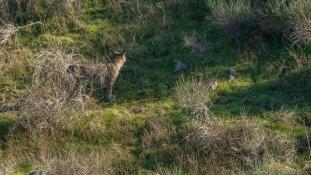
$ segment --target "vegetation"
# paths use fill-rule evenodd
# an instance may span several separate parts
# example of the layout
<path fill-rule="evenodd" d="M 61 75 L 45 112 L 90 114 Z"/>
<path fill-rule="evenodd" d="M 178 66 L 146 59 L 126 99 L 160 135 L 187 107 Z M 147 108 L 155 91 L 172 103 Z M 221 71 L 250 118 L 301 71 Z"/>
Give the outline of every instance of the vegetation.
<path fill-rule="evenodd" d="M 31 1 L 1 0 L 0 8 L 0 174 L 39 174 L 56 175 L 79 174 L 234 174 L 311 174 L 310 158 L 311 96 L 311 4 L 309 0 L 260 1 L 256 0 L 125 0 L 79 0 L 75 1 L 53 0 L 37 0 Z M 75 76 L 67 71 L 68 66 L 75 62 L 99 64 L 108 62 L 114 50 L 127 50 L 127 60 L 116 83 L 114 91 L 115 101 L 111 103 L 104 101 L 105 89 L 99 84 L 95 84 L 95 91 L 92 96 L 85 89 L 77 90 Z M 179 69 L 177 63 L 183 65 Z"/>

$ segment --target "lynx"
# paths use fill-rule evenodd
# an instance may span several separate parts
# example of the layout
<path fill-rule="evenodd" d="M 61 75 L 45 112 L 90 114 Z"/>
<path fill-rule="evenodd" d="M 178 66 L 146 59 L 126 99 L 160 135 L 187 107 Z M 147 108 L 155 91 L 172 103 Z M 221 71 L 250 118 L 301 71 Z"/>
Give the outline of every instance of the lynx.
<path fill-rule="evenodd" d="M 113 99 L 113 94 L 112 96 L 113 88 L 114 84 L 119 74 L 122 67 L 126 61 L 126 55 L 125 51 L 121 51 L 123 52 L 115 52 L 112 58 L 112 61 L 106 64 L 89 65 L 85 64 L 78 64 L 70 65 L 67 70 L 67 72 L 72 73 L 76 79 L 77 83 L 77 87 L 80 94 L 81 93 L 83 82 L 87 82 L 91 87 L 91 92 L 92 94 L 94 80 L 95 81 L 100 81 L 101 85 L 105 84 L 106 90 L 106 98 L 110 103 Z"/>

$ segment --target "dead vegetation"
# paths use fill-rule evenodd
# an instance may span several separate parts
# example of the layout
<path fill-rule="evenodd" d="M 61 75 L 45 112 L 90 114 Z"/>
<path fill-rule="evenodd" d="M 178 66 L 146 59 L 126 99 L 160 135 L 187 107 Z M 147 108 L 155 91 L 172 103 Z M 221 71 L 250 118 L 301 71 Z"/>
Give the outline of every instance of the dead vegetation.
<path fill-rule="evenodd" d="M 17 162 L 11 157 L 7 156 L 4 156 L 0 151 L 0 175 L 6 175 L 14 173 L 16 166 Z"/>
<path fill-rule="evenodd" d="M 3 44 L 9 41 L 17 31 L 18 30 L 15 26 L 11 24 L 7 24 L 7 25 L 1 27 L 0 30 L 0 44 Z"/>
<path fill-rule="evenodd" d="M 84 154 L 78 153 L 71 153 L 63 158 L 60 158 L 52 155 L 43 155 L 39 161 L 33 163 L 37 165 L 37 172 L 41 172 L 47 175 L 83 175 L 87 174 L 100 175 L 108 175 L 113 174 L 112 169 L 111 161 L 108 156 L 102 153 L 96 152 Z"/>
<path fill-rule="evenodd" d="M 190 120 L 181 128 L 175 125 L 170 118 L 160 117 L 149 120 L 146 124 L 141 140 L 141 148 L 143 151 L 140 157 L 143 162 L 148 165 L 148 163 L 155 162 L 155 167 L 160 174 L 218 174 L 300 174 L 304 174 L 296 160 L 297 156 L 294 141 L 283 138 L 257 121 L 243 117 L 240 119 L 229 120 L 213 119 L 211 118 L 199 121 L 195 120 Z M 171 166 L 175 169 L 164 169 Z"/>
<path fill-rule="evenodd" d="M 16 35 L 19 30 L 39 24 L 44 25 L 40 22 L 34 22 L 36 23 L 32 23 L 22 26 L 18 27 L 12 24 L 5 24 L 2 26 L 0 26 L 0 44 L 4 44 L 10 41 L 11 39 L 12 41 L 15 35 Z"/>
<path fill-rule="evenodd" d="M 68 65 L 72 63 L 77 55 L 60 51 L 49 52 L 45 51 L 37 55 L 33 67 L 34 68 L 32 80 L 32 84 L 27 95 L 23 99 L 21 103 L 22 119 L 20 124 L 21 124 L 27 128 L 45 129 L 62 128 L 66 126 L 69 126 L 80 118 L 83 110 L 84 110 L 83 93 L 83 87 L 78 85 L 75 77 L 71 74 L 67 72 Z"/>
<path fill-rule="evenodd" d="M 283 171 L 283 169 L 287 169 L 291 172 L 296 172 L 295 157 L 295 146 L 293 142 L 279 137 L 270 130 L 262 126 L 255 121 L 247 119 L 241 119 L 239 120 L 223 122 L 216 120 L 212 120 L 206 121 L 198 125 L 198 129 L 192 140 L 193 144 L 198 145 L 198 149 L 203 152 L 206 157 L 205 162 L 211 169 L 215 169 L 210 172 L 216 172 L 222 169 L 241 171 L 242 169 L 247 167 L 255 170 L 254 172 L 261 170 L 264 174 L 269 172 L 263 168 L 270 164 L 269 169 L 275 171 Z M 276 167 L 272 164 L 278 165 Z"/>
<path fill-rule="evenodd" d="M 34 173 L 48 175 L 83 175 L 87 174 L 102 175 L 114 174 L 114 169 L 112 165 L 113 161 L 112 153 L 102 149 L 93 149 L 91 152 L 84 149 L 86 146 L 84 140 L 80 141 L 79 145 L 71 148 L 70 151 L 61 151 L 71 143 L 67 140 L 63 140 L 61 137 L 63 133 L 58 131 L 55 134 L 59 137 L 52 137 L 48 134 L 39 132 L 26 135 L 22 134 L 15 135 L 9 138 L 8 147 L 6 151 L 6 155 L 0 155 L 0 161 L 3 157 L 6 161 L 0 163 L 0 174 L 5 175 L 18 172 L 18 166 L 22 164 L 26 165 L 32 165 L 24 173 L 28 174 Z"/>
<path fill-rule="evenodd" d="M 209 108 L 212 103 L 213 92 L 217 87 L 217 80 L 212 78 L 204 79 L 202 77 L 198 78 L 194 77 L 187 78 L 183 77 L 176 83 L 175 88 L 175 92 L 176 98 L 178 105 L 184 108 L 189 109 L 191 110 L 194 115 L 193 116 L 197 118 L 203 117 L 207 117 L 209 114 Z"/>

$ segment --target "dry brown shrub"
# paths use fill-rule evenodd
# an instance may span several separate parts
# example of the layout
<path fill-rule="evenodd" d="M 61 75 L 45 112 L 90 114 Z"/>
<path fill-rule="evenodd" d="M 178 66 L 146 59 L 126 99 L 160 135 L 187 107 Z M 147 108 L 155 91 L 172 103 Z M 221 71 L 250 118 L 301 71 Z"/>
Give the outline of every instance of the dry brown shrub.
<path fill-rule="evenodd" d="M 37 55 L 37 57 L 34 61 L 34 69 L 31 86 L 28 94 L 22 99 L 21 108 L 23 119 L 18 122 L 26 128 L 46 129 L 61 128 L 72 125 L 74 123 L 81 117 L 84 109 L 84 105 L 82 95 L 83 91 L 83 87 L 78 84 L 75 76 L 67 72 L 67 68 L 74 60 L 77 55 L 71 54 L 64 51 L 59 51 L 49 52 L 45 51 Z"/>

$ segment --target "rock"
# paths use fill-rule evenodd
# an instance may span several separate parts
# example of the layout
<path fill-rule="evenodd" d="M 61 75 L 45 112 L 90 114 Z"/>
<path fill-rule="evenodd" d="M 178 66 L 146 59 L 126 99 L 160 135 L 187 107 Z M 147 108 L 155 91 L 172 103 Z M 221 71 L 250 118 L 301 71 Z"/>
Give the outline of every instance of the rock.
<path fill-rule="evenodd" d="M 28 174 L 29 175 L 44 175 L 44 173 L 40 171 L 33 171 Z"/>
<path fill-rule="evenodd" d="M 237 75 L 237 73 L 235 69 L 234 68 L 230 68 L 229 71 L 229 82 L 234 81 Z"/>
<path fill-rule="evenodd" d="M 189 66 L 182 61 L 180 60 L 174 60 L 175 64 L 175 71 L 179 71 L 177 72 L 182 71 L 183 71 L 187 69 L 188 67 Z"/>

